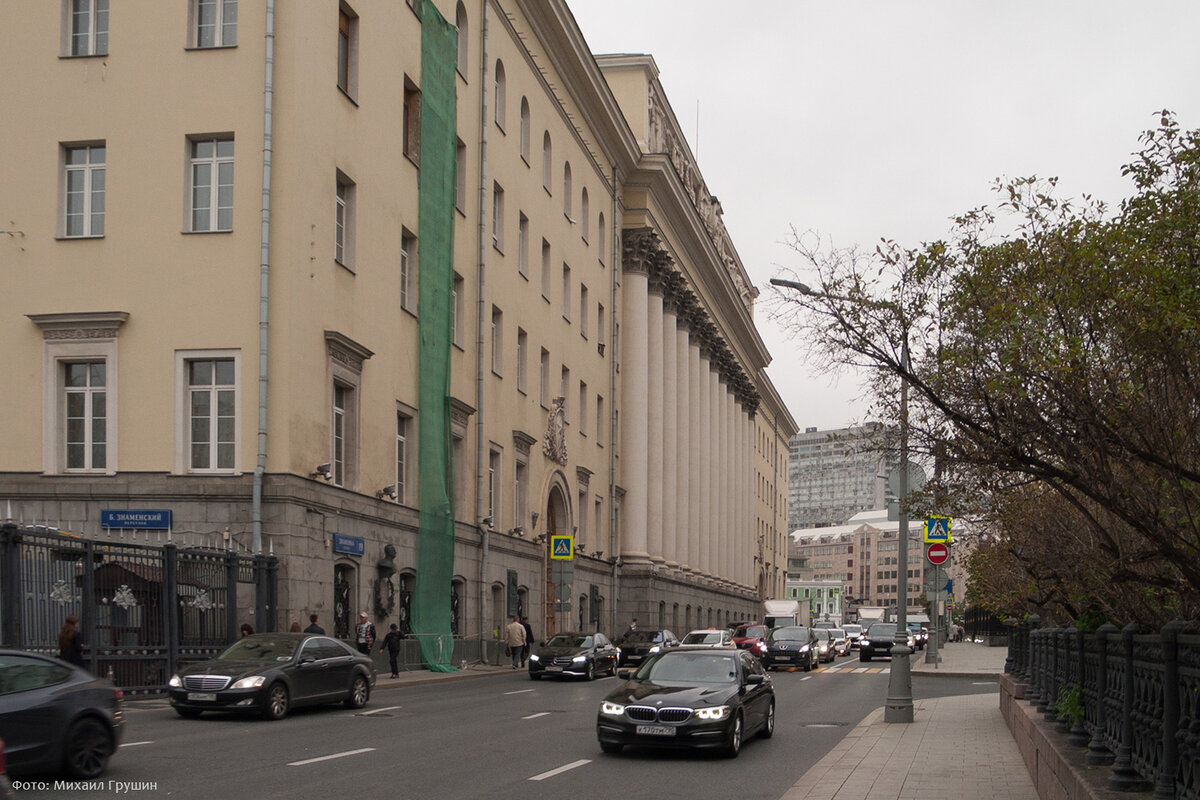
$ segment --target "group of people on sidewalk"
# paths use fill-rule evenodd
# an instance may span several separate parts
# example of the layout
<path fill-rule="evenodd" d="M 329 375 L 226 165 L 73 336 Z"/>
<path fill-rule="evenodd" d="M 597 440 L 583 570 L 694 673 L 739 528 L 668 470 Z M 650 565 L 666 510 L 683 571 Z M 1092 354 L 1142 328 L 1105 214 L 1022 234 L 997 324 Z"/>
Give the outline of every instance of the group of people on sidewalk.
<path fill-rule="evenodd" d="M 533 633 L 532 628 L 527 617 L 512 615 L 510 624 L 505 628 L 504 637 L 506 652 L 512 659 L 512 666 L 514 670 L 524 668 L 527 662 L 533 640 Z"/>

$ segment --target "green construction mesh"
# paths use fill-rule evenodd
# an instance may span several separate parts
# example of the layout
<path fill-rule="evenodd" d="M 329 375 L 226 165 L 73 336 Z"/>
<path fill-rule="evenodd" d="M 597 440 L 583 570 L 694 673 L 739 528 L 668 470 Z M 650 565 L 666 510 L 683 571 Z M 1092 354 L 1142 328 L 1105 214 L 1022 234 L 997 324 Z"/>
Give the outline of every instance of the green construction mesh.
<path fill-rule="evenodd" d="M 450 598 L 454 561 L 454 504 L 449 443 L 449 380 L 453 270 L 453 231 L 456 178 L 456 29 L 443 18 L 430 0 L 420 0 L 415 4 L 422 22 L 422 98 L 420 140 L 419 211 L 420 261 L 419 278 L 419 400 L 420 526 L 415 583 L 411 611 L 412 628 L 420 643 L 423 660 L 430 671 L 454 672 Z"/>

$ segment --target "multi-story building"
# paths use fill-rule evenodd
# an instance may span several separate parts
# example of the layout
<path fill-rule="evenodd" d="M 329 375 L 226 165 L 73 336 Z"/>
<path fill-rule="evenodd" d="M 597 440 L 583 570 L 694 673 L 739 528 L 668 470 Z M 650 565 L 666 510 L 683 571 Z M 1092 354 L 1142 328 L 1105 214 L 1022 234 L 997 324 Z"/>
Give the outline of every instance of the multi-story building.
<path fill-rule="evenodd" d="M 841 429 L 821 431 L 811 427 L 793 436 L 789 443 L 789 465 L 788 512 L 789 528 L 793 530 L 845 524 L 855 513 L 884 506 L 895 497 L 886 490 L 889 471 L 900 462 L 892 451 L 881 452 L 880 447 L 885 430 L 879 422 Z"/>
<path fill-rule="evenodd" d="M 0 119 L 0 254 L 7 282 L 0 298 L 0 363 L 13 388 L 0 427 L 0 500 L 15 520 L 49 522 L 93 540 L 117 535 L 100 521 L 112 509 L 167 509 L 176 541 L 272 554 L 279 560 L 278 601 L 267 629 L 316 612 L 344 636 L 359 609 L 422 633 L 488 637 L 508 613 L 528 613 L 540 633 L 577 626 L 616 630 L 631 617 L 680 629 L 758 614 L 760 598 L 783 593 L 786 557 L 786 444 L 797 427 L 764 372 L 770 355 L 753 326 L 753 288 L 665 96 L 651 56 L 593 57 L 563 0 L 315 0 L 301 4 L 259 0 L 9 2 L 0 7 L 0 62 L 7 76 Z M 550 556 L 565 536 L 574 547 L 569 569 Z"/>

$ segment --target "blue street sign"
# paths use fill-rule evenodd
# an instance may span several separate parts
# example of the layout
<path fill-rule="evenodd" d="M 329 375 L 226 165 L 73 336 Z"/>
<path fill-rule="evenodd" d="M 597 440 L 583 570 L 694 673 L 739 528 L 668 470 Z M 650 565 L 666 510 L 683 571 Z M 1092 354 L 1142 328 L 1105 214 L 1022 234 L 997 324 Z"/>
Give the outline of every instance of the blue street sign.
<path fill-rule="evenodd" d="M 101 509 L 101 528 L 135 530 L 170 530 L 172 526 L 172 510 L 109 510 Z"/>
<path fill-rule="evenodd" d="M 365 549 L 365 542 L 363 538 L 333 533 L 333 552 L 338 553 L 359 556 L 364 555 Z"/>
<path fill-rule="evenodd" d="M 949 545 L 951 541 L 951 518 L 946 516 L 929 516 L 926 521 L 924 536 L 924 543 L 939 543 Z"/>
<path fill-rule="evenodd" d="M 554 560 L 573 560 L 573 536 L 569 535 L 551 535 L 550 539 L 551 549 L 551 558 Z"/>

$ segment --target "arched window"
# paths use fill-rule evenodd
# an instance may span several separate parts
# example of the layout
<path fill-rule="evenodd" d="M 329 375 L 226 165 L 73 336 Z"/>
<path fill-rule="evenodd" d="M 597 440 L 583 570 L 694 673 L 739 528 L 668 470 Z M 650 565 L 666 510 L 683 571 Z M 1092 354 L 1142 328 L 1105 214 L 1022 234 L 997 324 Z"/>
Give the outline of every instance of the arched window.
<path fill-rule="evenodd" d="M 563 213 L 570 219 L 572 212 L 572 174 L 569 162 L 564 162 L 563 181 Z"/>
<path fill-rule="evenodd" d="M 355 568 L 351 565 L 339 564 L 335 566 L 334 581 L 334 602 L 333 635 L 338 638 L 349 639 L 353 633 L 351 622 L 351 606 L 355 583 Z"/>
<path fill-rule="evenodd" d="M 547 192 L 552 192 L 551 188 L 552 178 L 552 146 L 550 134 L 546 131 L 543 138 L 543 185 Z"/>
<path fill-rule="evenodd" d="M 455 23 L 457 30 L 457 71 L 466 79 L 468 66 L 468 36 L 469 32 L 467 14 L 465 7 L 462 2 L 457 3 Z"/>
<path fill-rule="evenodd" d="M 606 238 L 606 226 L 604 213 L 600 212 L 598 219 L 598 246 L 599 260 L 601 264 L 605 263 L 606 254 L 609 244 Z"/>
<path fill-rule="evenodd" d="M 451 584 L 450 599 L 450 614 L 451 636 L 461 636 L 461 600 L 465 590 L 463 581 L 459 579 L 454 579 Z"/>
<path fill-rule="evenodd" d="M 527 98 L 523 96 L 521 100 L 520 111 L 520 152 L 521 156 L 528 166 L 530 159 L 530 110 Z"/>
<path fill-rule="evenodd" d="M 398 618 L 398 629 L 405 636 L 411 635 L 411 609 L 412 593 L 415 582 L 415 575 L 411 573 L 401 573 L 398 577 L 399 585 L 396 610 Z"/>
<path fill-rule="evenodd" d="M 495 68 L 494 120 L 503 132 L 505 125 L 505 116 L 506 79 L 503 62 L 497 59 Z"/>
<path fill-rule="evenodd" d="M 586 241 L 588 240 L 590 231 L 589 219 L 590 215 L 589 200 L 589 196 L 586 187 L 582 188 L 581 201 L 580 217 L 581 227 L 581 236 Z"/>

